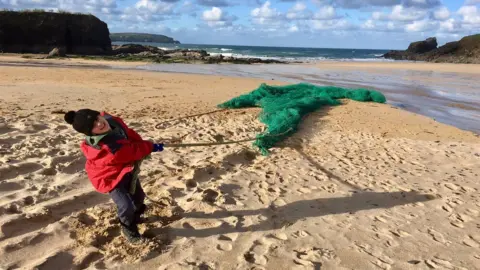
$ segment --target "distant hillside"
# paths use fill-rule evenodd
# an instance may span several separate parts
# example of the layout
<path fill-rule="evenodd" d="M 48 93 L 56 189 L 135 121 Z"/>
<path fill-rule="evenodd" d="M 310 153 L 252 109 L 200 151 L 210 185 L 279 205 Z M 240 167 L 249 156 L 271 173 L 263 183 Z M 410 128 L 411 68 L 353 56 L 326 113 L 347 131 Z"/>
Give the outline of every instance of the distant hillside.
<path fill-rule="evenodd" d="M 148 42 L 163 43 L 167 43 L 180 44 L 180 42 L 176 40 L 173 39 L 173 38 L 162 35 L 151 34 L 137 33 L 113 33 L 109 35 L 112 42 L 118 41 L 119 42 Z"/>

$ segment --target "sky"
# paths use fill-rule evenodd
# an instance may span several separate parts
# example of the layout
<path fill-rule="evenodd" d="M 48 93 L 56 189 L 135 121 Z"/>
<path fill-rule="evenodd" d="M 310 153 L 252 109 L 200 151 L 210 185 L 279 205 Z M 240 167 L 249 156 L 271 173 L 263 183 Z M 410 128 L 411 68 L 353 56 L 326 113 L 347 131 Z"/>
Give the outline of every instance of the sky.
<path fill-rule="evenodd" d="M 406 49 L 411 42 L 437 36 L 439 45 L 459 39 L 463 36 L 480 33 L 480 0 L 78 0 L 0 0 L 0 9 L 18 10 L 35 8 L 56 11 L 61 10 L 75 12 L 91 13 L 107 23 L 111 33 L 120 32 L 137 32 L 167 35 L 183 43 L 199 44 L 273 46 L 329 48 Z"/>

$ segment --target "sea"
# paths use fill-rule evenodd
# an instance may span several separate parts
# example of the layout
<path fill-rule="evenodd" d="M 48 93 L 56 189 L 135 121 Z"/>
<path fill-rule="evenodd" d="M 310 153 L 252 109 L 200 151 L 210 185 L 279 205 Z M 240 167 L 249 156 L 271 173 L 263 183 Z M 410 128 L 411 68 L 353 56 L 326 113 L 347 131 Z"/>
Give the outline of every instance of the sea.
<path fill-rule="evenodd" d="M 251 58 L 270 59 L 286 61 L 312 62 L 325 60 L 334 61 L 391 61 L 393 60 L 385 59 L 381 56 L 390 50 L 386 49 L 384 50 L 368 49 L 348 49 L 326 48 L 281 47 L 259 46 L 216 45 L 186 44 L 140 43 L 136 42 L 134 43 L 153 46 L 166 50 L 179 49 L 200 50 L 204 50 L 211 55 L 222 55 L 226 57 L 247 58 Z M 114 45 L 126 44 L 126 42 L 113 42 Z"/>

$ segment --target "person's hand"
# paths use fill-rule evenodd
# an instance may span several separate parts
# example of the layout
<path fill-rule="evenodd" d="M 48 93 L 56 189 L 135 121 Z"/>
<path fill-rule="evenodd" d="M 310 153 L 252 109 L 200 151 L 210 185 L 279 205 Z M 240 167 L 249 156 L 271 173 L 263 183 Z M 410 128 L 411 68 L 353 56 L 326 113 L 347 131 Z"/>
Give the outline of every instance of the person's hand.
<path fill-rule="evenodd" d="M 164 144 L 160 143 L 161 144 L 153 144 L 153 151 L 151 152 L 160 152 L 164 150 Z"/>

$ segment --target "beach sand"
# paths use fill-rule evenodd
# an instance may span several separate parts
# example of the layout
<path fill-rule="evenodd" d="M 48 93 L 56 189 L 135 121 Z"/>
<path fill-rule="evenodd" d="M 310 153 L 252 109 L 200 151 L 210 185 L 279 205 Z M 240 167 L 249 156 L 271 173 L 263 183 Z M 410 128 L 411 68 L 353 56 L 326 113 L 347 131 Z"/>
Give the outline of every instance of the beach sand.
<path fill-rule="evenodd" d="M 0 269 L 102 269 L 107 268 L 138 269 L 476 269 L 480 263 L 480 237 L 478 220 L 480 215 L 480 138 L 476 135 L 388 105 L 347 101 L 343 105 L 323 109 L 306 117 L 296 134 L 266 156 L 262 156 L 249 144 L 194 148 L 168 148 L 163 152 L 154 154 L 142 164 L 141 180 L 148 197 L 147 223 L 141 225 L 141 231 L 152 240 L 141 248 L 130 247 L 120 235 L 114 205 L 108 195 L 96 193 L 84 173 L 84 159 L 79 148 L 82 137 L 63 121 L 63 115 L 51 111 L 89 108 L 106 111 L 120 116 L 146 139 L 162 142 L 210 142 L 251 138 L 265 128 L 258 120 L 258 109 L 233 110 L 165 123 L 156 129 L 157 123 L 191 114 L 215 110 L 216 104 L 254 89 L 264 81 L 256 79 L 90 68 L 0 66 L 0 253 Z"/>

